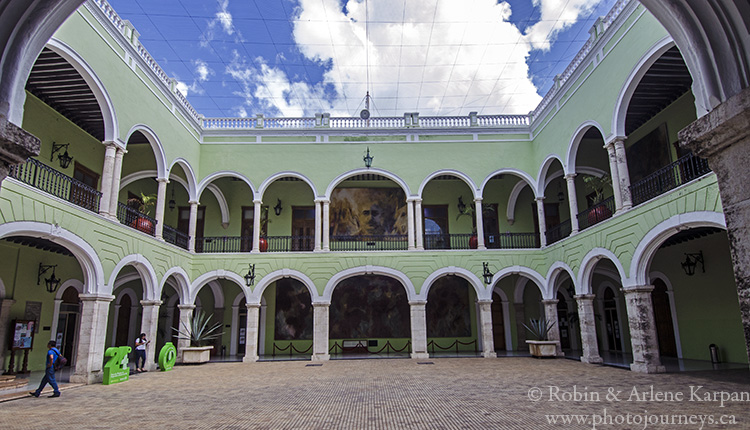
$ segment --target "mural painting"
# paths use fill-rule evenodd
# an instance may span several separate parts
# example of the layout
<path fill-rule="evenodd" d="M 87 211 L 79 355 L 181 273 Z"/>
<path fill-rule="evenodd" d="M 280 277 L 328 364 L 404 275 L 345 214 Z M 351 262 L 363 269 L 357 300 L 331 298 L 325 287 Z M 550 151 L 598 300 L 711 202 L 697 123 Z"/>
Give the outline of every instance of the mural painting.
<path fill-rule="evenodd" d="M 471 337 L 471 325 L 469 291 L 470 287 L 467 281 L 457 276 L 446 276 L 437 280 L 430 289 L 426 309 L 426 318 L 428 337 Z"/>
<path fill-rule="evenodd" d="M 313 331 L 312 309 L 311 298 L 308 290 L 301 282 L 291 279 L 281 279 L 276 282 L 276 296 L 274 334 L 275 340 L 311 340 Z"/>
<path fill-rule="evenodd" d="M 339 188 L 334 190 L 331 197 L 330 214 L 331 235 L 335 237 L 358 236 L 407 235 L 408 218 L 405 192 L 399 188 Z"/>
<path fill-rule="evenodd" d="M 330 339 L 410 338 L 410 310 L 406 293 L 404 287 L 398 280 L 383 276 L 359 276 L 341 281 L 334 290 L 330 310 Z"/>

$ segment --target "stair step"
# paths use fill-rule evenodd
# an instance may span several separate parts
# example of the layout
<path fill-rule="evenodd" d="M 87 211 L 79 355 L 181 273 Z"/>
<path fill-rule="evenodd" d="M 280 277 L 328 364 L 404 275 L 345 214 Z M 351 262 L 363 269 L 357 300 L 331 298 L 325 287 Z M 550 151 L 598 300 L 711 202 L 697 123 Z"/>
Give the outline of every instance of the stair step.
<path fill-rule="evenodd" d="M 0 382 L 2 382 L 15 379 L 16 377 L 16 375 L 0 375 Z"/>
<path fill-rule="evenodd" d="M 10 380 L 6 380 L 0 381 L 0 391 L 5 390 L 11 390 L 24 387 L 28 385 L 28 379 L 22 378 L 17 378 Z"/>

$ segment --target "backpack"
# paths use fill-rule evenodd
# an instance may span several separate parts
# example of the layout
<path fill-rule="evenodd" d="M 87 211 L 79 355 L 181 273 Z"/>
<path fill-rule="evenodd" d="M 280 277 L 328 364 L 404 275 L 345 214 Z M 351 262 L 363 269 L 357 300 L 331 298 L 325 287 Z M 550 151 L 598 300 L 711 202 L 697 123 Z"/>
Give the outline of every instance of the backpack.
<path fill-rule="evenodd" d="M 57 358 L 53 365 L 55 371 L 61 370 L 63 367 L 67 365 L 68 361 L 65 357 L 63 357 L 58 351 Z"/>

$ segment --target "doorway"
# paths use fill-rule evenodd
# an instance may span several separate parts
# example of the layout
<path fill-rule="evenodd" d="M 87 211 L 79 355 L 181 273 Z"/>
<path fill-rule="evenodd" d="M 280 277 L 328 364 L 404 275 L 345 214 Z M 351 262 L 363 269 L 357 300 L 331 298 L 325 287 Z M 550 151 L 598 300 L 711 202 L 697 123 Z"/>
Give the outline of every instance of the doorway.
<path fill-rule="evenodd" d="M 62 296 L 58 318 L 57 332 L 55 339 L 59 350 L 63 356 L 69 358 L 68 366 L 74 366 L 76 357 L 75 352 L 77 348 L 78 332 L 80 324 L 80 317 L 81 307 L 78 295 L 78 291 L 74 288 L 70 287 L 65 290 Z"/>

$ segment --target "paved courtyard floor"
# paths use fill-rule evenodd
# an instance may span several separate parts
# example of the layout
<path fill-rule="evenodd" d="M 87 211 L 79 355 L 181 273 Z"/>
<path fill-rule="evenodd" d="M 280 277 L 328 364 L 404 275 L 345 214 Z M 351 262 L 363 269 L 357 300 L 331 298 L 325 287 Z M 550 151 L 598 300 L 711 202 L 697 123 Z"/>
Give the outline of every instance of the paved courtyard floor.
<path fill-rule="evenodd" d="M 570 360 L 541 360 L 519 357 L 491 359 L 469 358 L 366 360 L 337 360 L 310 367 L 310 362 L 211 363 L 200 366 L 179 366 L 168 372 L 151 372 L 132 376 L 128 382 L 107 386 L 100 384 L 68 388 L 60 398 L 25 398 L 0 404 L 0 429 L 126 429 L 494 429 L 677 429 L 750 428 L 750 372 L 744 369 L 715 372 L 689 372 L 676 374 L 642 375 L 620 369 L 588 365 Z"/>

